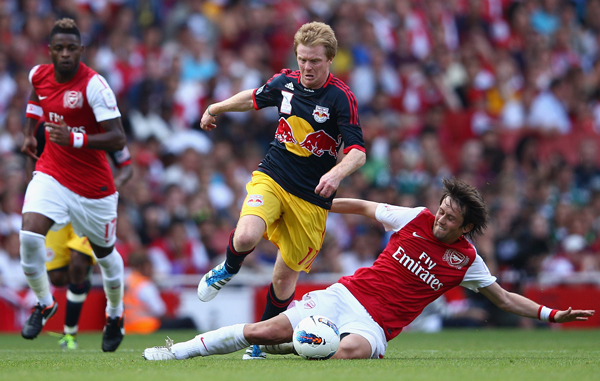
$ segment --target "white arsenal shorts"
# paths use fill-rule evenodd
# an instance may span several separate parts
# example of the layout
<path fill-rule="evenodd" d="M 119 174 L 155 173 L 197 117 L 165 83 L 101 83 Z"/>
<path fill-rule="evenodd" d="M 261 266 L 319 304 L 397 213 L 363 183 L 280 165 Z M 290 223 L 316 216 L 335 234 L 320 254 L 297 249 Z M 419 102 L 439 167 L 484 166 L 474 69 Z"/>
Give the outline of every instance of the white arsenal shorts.
<path fill-rule="evenodd" d="M 71 222 L 75 233 L 81 236 L 85 236 L 93 243 L 98 246 L 105 247 L 112 247 L 116 240 L 116 227 L 118 192 L 100 199 L 91 199 L 78 195 L 59 183 L 55 178 L 40 172 L 35 172 L 33 177 L 26 190 L 22 214 L 32 212 L 42 214 L 55 222 L 51 229 L 56 232 Z"/>
<path fill-rule="evenodd" d="M 283 313 L 288 317 L 293 328 L 304 318 L 313 315 L 322 315 L 332 320 L 337 326 L 341 335 L 345 333 L 357 334 L 368 340 L 371 346 L 372 353 L 370 358 L 382 358 L 387 347 L 387 343 L 383 329 L 375 322 L 367 311 L 343 284 L 336 283 L 324 290 L 314 291 L 308 293 L 303 296 L 302 300 L 293 302 L 296 303 Z"/>

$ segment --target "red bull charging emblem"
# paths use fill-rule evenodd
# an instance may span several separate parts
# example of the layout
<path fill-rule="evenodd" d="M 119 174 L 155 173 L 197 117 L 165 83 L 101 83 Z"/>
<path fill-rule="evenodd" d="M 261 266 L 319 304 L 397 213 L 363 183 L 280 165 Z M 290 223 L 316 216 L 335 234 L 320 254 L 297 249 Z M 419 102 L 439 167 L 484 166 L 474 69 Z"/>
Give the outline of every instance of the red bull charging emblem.
<path fill-rule="evenodd" d="M 337 159 L 337 148 L 341 143 L 342 136 L 340 134 L 337 141 L 323 130 L 318 131 L 307 134 L 304 140 L 300 144 L 301 147 L 309 151 L 320 158 L 326 151 L 330 155 Z"/>
<path fill-rule="evenodd" d="M 263 196 L 261 195 L 249 195 L 247 199 L 246 204 L 251 207 L 257 207 L 263 205 Z"/>
<path fill-rule="evenodd" d="M 313 116 L 316 122 L 320 123 L 324 123 L 325 121 L 329 119 L 330 115 L 329 112 L 329 108 L 324 107 L 320 106 L 317 105 L 313 112 Z"/>

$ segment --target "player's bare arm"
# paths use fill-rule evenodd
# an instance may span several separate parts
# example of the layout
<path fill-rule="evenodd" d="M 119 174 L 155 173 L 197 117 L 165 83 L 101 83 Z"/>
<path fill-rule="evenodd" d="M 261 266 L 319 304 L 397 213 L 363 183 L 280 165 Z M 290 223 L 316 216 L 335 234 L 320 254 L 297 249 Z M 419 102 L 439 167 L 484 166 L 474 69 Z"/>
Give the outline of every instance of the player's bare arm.
<path fill-rule="evenodd" d="M 539 304 L 521 295 L 504 290 L 498 283 L 494 283 L 487 287 L 479 289 L 480 292 L 501 309 L 518 315 L 536 319 L 540 308 Z M 588 317 L 593 316 L 595 312 L 594 310 L 574 310 L 570 307 L 566 310 L 559 310 L 554 317 L 555 322 L 559 323 L 563 323 L 575 321 L 583 321 L 588 320 Z"/>
<path fill-rule="evenodd" d="M 119 168 L 118 172 L 114 178 L 115 185 L 118 189 L 119 188 L 127 182 L 133 175 L 133 166 L 131 165 L 127 165 L 120 168 Z"/>
<path fill-rule="evenodd" d="M 345 198 L 337 198 L 333 200 L 331 209 L 330 211 L 334 213 L 347 214 L 355 214 L 364 216 L 372 219 L 376 219 L 375 215 L 378 203 L 370 201 L 357 199 Z"/>
<path fill-rule="evenodd" d="M 126 143 L 126 138 L 120 117 L 99 122 L 105 132 L 98 134 L 89 135 L 87 141 L 85 148 L 109 151 L 117 151 L 123 149 Z M 49 133 L 49 140 L 62 146 L 71 146 L 71 132 L 69 127 L 62 118 L 59 123 L 52 123 L 47 121 L 45 125 Z"/>
<path fill-rule="evenodd" d="M 37 155 L 37 140 L 35 137 L 35 128 L 38 121 L 35 119 L 27 117 L 24 128 L 24 140 L 21 148 L 21 152 L 31 158 L 37 161 L 39 158 Z M 30 95 L 29 101 L 39 104 L 39 99 L 35 91 L 32 91 Z"/>
<path fill-rule="evenodd" d="M 252 95 L 255 89 L 251 89 L 242 91 L 235 95 L 221 102 L 215 103 L 208 106 L 203 115 L 201 120 L 200 127 L 205 130 L 209 131 L 217 127 L 216 124 L 216 116 L 221 113 L 233 111 L 234 112 L 243 112 L 248 111 L 254 108 L 254 105 Z"/>
<path fill-rule="evenodd" d="M 337 189 L 341 180 L 362 166 L 366 161 L 366 155 L 364 152 L 357 149 L 352 149 L 346 155 L 343 160 L 336 165 L 331 170 L 321 177 L 319 183 L 315 189 L 315 193 L 326 198 L 331 196 Z"/>

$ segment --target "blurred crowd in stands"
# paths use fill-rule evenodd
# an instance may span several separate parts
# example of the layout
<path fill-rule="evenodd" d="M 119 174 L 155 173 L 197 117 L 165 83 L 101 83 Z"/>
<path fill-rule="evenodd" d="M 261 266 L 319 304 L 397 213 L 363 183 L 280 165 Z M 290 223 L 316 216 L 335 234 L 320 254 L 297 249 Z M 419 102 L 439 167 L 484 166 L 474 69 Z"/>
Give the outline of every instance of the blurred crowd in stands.
<path fill-rule="evenodd" d="M 57 18 L 68 16 L 77 20 L 85 47 L 84 62 L 106 77 L 117 96 L 134 164 L 134 178 L 120 190 L 117 244 L 126 261 L 130 253 L 146 252 L 157 274 L 202 274 L 221 259 L 245 194 L 245 185 L 273 139 L 278 116 L 275 109 L 219 115 L 217 129 L 207 134 L 199 129 L 199 119 L 206 106 L 245 89 L 257 88 L 283 68 L 297 68 L 293 51 L 293 36 L 300 24 L 317 20 L 332 25 L 340 46 L 330 70 L 350 86 L 357 98 L 368 158 L 365 166 L 342 182 L 337 197 L 355 197 L 407 206 L 424 205 L 435 211 L 439 202 L 441 178 L 453 175 L 466 180 L 481 191 L 491 211 L 491 225 L 475 243 L 491 270 L 505 287 L 513 290 L 545 273 L 567 276 L 600 270 L 600 0 L 345 0 L 136 0 L 0 0 L 0 269 L 15 269 L 1 275 L 5 283 L 19 277 L 18 235 L 25 183 L 24 157 L 20 153 L 26 103 L 31 90 L 27 74 L 34 65 L 49 62 L 47 46 L 50 29 Z M 323 272 L 348 273 L 372 262 L 387 240 L 384 230 L 363 218 L 330 214 L 324 245 L 310 275 Z M 246 262 L 258 271 L 270 271 L 277 250 L 265 241 Z"/>

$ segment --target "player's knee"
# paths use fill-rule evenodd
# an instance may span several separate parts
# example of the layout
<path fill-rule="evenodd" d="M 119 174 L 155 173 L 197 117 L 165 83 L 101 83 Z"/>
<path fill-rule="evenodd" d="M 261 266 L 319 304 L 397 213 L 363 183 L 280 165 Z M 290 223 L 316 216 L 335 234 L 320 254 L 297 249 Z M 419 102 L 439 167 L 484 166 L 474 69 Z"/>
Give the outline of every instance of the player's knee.
<path fill-rule="evenodd" d="M 41 247 L 45 247 L 45 236 L 40 234 L 28 231 L 21 230 L 19 234 L 20 242 L 20 246 L 21 250 L 29 251 L 38 249 Z"/>
<path fill-rule="evenodd" d="M 45 264 L 45 256 L 46 252 L 45 245 L 45 236 L 35 233 L 29 231 L 25 231 L 21 230 L 19 235 L 20 241 L 20 250 L 21 260 L 22 264 L 26 265 L 34 263 L 41 261 Z"/>
<path fill-rule="evenodd" d="M 234 232 L 233 243 L 234 247 L 232 248 L 237 252 L 245 252 L 251 250 L 255 247 L 262 236 L 257 236 L 251 232 L 247 231 L 238 231 L 239 229 Z"/>
<path fill-rule="evenodd" d="M 357 337 L 352 337 L 354 336 L 350 335 L 341 340 L 340 345 L 336 353 L 332 358 L 341 359 L 367 359 L 371 357 L 371 348 L 369 342 L 365 339 L 361 340 L 357 340 Z"/>
<path fill-rule="evenodd" d="M 50 282 L 55 286 L 58 287 L 66 286 L 69 282 L 69 275 L 67 271 L 49 271 L 48 274 Z"/>
<path fill-rule="evenodd" d="M 71 257 L 71 261 L 69 265 L 69 276 L 71 283 L 78 284 L 84 283 L 88 276 L 89 268 L 92 264 L 91 259 L 89 256 L 73 251 Z"/>

